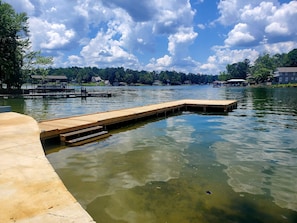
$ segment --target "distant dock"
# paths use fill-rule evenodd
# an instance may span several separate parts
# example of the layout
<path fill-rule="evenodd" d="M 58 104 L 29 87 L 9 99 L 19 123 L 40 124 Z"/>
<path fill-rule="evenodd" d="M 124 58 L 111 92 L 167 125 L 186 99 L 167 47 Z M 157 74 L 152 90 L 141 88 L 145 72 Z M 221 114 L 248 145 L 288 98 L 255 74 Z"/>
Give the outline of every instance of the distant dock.
<path fill-rule="evenodd" d="M 26 99 L 43 98 L 78 98 L 95 97 L 110 97 L 114 96 L 110 93 L 98 92 L 88 92 L 84 93 L 76 92 L 48 92 L 46 93 L 37 93 L 23 94 L 22 97 Z"/>
<path fill-rule="evenodd" d="M 41 86 L 43 87 L 39 87 L 30 89 L 21 89 L 18 93 L 12 94 L 0 94 L 0 98 L 8 99 L 9 98 L 22 98 L 26 99 L 45 98 L 78 98 L 97 97 L 111 97 L 115 95 L 112 93 L 107 92 L 103 92 L 87 91 L 86 88 L 82 88 L 78 91 L 77 89 L 71 88 L 53 87 Z"/>
<path fill-rule="evenodd" d="M 92 136 L 95 139 L 108 136 L 108 128 L 115 125 L 120 126 L 130 122 L 136 122 L 137 120 L 141 120 L 152 117 L 159 117 L 166 116 L 170 114 L 185 111 L 216 112 L 222 112 L 226 113 L 231 111 L 237 107 L 237 100 L 178 100 L 180 101 L 175 101 L 157 104 L 124 109 L 77 116 L 43 121 L 39 122 L 39 127 L 41 131 L 40 136 L 41 140 L 45 140 L 59 137 L 62 142 L 68 144 L 76 143 L 74 145 L 84 144 L 82 143 L 92 141 Z"/>

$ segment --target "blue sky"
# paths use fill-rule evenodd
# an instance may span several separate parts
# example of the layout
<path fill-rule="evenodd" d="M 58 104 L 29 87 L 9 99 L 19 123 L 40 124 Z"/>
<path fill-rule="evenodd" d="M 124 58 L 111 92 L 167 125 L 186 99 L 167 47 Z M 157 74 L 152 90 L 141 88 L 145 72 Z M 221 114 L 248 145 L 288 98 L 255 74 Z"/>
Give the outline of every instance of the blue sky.
<path fill-rule="evenodd" d="M 225 69 L 226 65 L 248 59 L 252 62 L 260 55 L 264 53 L 286 53 L 297 47 L 297 1 L 262 0 L 157 0 L 144 1 L 128 0 L 2 0 L 12 5 L 17 12 L 26 12 L 29 17 L 30 36 L 33 50 L 41 50 L 44 55 L 54 57 L 53 67 L 86 66 L 95 66 L 100 68 L 111 67 L 121 67 L 138 70 L 158 71 L 163 70 L 172 70 L 190 73 L 217 74 Z"/>

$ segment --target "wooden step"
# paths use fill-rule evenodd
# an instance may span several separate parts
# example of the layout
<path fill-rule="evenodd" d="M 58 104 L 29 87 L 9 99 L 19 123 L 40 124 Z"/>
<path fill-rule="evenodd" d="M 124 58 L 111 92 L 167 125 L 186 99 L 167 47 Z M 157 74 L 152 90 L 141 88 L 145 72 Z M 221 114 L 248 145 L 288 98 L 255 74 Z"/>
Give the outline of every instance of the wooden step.
<path fill-rule="evenodd" d="M 108 137 L 111 135 L 107 132 L 109 131 L 101 131 L 99 132 L 84 136 L 69 140 L 65 142 L 68 145 L 73 146 L 77 146 L 85 144 L 91 142 L 107 137 Z"/>
<path fill-rule="evenodd" d="M 77 138 L 74 136 L 76 136 L 80 137 L 78 136 L 85 134 L 89 132 L 101 131 L 104 128 L 101 126 L 93 126 L 95 127 L 91 127 L 78 130 L 66 133 L 60 134 L 60 141 L 63 142 L 67 141 L 68 138 Z"/>

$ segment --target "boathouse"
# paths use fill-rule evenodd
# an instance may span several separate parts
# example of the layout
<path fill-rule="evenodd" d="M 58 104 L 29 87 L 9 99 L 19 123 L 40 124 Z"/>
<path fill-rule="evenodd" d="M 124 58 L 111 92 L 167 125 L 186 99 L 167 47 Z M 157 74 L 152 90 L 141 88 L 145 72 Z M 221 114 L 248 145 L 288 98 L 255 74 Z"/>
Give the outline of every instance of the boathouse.
<path fill-rule="evenodd" d="M 54 93 L 56 97 L 58 92 L 59 95 L 62 91 L 63 95 L 65 93 L 74 93 L 75 89 L 69 89 L 67 86 L 68 82 L 68 78 L 66 76 L 62 76 L 46 75 L 47 76 L 39 75 L 31 75 L 31 82 L 33 85 L 37 84 L 37 86 L 31 89 L 27 89 L 24 94 L 27 95 L 28 93 L 30 97 L 35 96 L 33 95 L 40 96 L 50 96 Z M 69 96 L 68 94 L 65 96 Z M 44 95 L 39 95 L 42 94 Z"/>
<path fill-rule="evenodd" d="M 227 86 L 245 86 L 247 85 L 247 81 L 244 79 L 230 79 L 226 81 Z"/>
<path fill-rule="evenodd" d="M 48 75 L 42 76 L 44 75 L 32 75 L 30 76 L 32 84 L 46 85 L 59 86 L 66 86 L 68 82 L 68 78 L 65 76 Z"/>

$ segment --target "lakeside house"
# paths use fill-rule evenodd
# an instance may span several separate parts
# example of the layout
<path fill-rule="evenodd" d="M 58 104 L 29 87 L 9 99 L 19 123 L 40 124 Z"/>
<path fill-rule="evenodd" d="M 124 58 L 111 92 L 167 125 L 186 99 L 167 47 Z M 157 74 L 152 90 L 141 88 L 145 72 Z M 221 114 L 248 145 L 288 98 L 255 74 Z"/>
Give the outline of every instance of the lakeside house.
<path fill-rule="evenodd" d="M 101 78 L 102 77 L 97 76 L 93 76 L 91 81 L 97 83 L 99 83 L 103 81 Z"/>
<path fill-rule="evenodd" d="M 91 80 L 93 83 L 101 84 L 107 86 L 111 86 L 110 82 L 108 81 L 110 80 L 103 80 L 101 77 L 97 76 L 93 76 Z"/>
<path fill-rule="evenodd" d="M 152 85 L 155 86 L 162 86 L 163 85 L 161 81 L 159 80 L 155 80 Z"/>
<path fill-rule="evenodd" d="M 297 67 L 278 67 L 275 73 L 274 74 L 274 78 L 276 82 L 280 84 L 297 83 Z"/>

